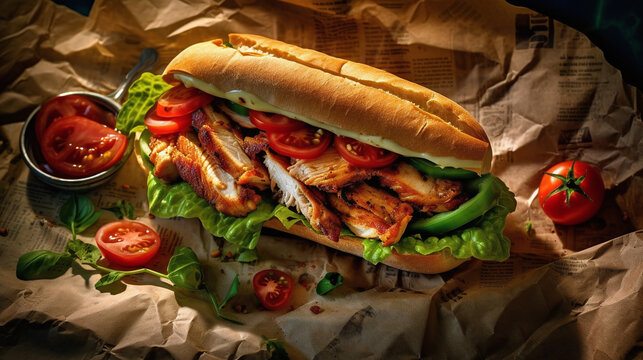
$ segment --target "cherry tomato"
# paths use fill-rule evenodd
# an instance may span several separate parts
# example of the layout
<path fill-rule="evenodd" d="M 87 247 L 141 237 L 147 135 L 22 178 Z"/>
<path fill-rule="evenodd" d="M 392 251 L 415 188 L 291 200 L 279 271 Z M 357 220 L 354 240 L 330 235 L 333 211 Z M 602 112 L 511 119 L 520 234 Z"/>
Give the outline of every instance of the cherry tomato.
<path fill-rule="evenodd" d="M 69 116 L 58 119 L 49 126 L 43 135 L 43 140 L 40 144 L 43 156 L 51 168 L 62 175 L 73 177 L 86 177 L 104 171 L 116 163 L 124 154 L 127 143 L 127 138 L 115 130 L 84 117 L 78 116 Z"/>
<path fill-rule="evenodd" d="M 398 155 L 390 151 L 372 146 L 351 138 L 340 136 L 336 136 L 334 142 L 334 146 L 340 155 L 347 161 L 355 166 L 373 168 L 384 167 L 394 162 L 398 157 Z"/>
<path fill-rule="evenodd" d="M 566 161 L 553 166 L 544 174 L 539 187 L 539 202 L 546 215 L 551 218 L 554 222 L 565 225 L 575 225 L 588 220 L 598 212 L 604 197 L 604 184 L 599 171 L 584 162 L 576 161 Z"/>
<path fill-rule="evenodd" d="M 284 272 L 272 269 L 268 269 L 258 272 L 253 279 L 253 287 L 255 293 L 264 307 L 270 310 L 276 310 L 286 305 L 290 299 L 293 288 L 293 282 L 290 276 Z"/>
<path fill-rule="evenodd" d="M 306 123 L 278 114 L 272 114 L 270 115 L 260 111 L 250 110 L 249 115 L 250 121 L 258 128 L 267 132 L 275 131 L 276 132 L 283 132 L 290 131 L 306 127 Z"/>
<path fill-rule="evenodd" d="M 193 87 L 187 88 L 183 85 L 179 85 L 172 88 L 165 92 L 158 100 L 158 105 L 156 111 L 158 116 L 163 117 L 176 117 L 190 114 L 195 110 L 209 103 L 213 100 L 213 96 Z"/>
<path fill-rule="evenodd" d="M 330 144 L 332 137 L 331 133 L 322 129 L 315 128 L 310 126 L 286 132 L 267 132 L 267 136 L 269 145 L 274 151 L 282 155 L 300 159 L 311 159 L 320 156 Z"/>
<path fill-rule="evenodd" d="M 132 267 L 138 267 L 147 263 L 157 252 L 159 248 L 161 240 L 157 232 L 146 225 L 138 222 L 122 220 L 103 225 L 97 232 L 95 237 L 97 245 L 105 258 L 111 263 L 123 266 Z"/>
<path fill-rule="evenodd" d="M 55 97 L 47 101 L 38 112 L 35 125 L 37 140 L 41 141 L 45 131 L 51 123 L 58 119 L 63 117 L 76 115 L 85 117 L 110 127 L 114 128 L 116 121 L 115 115 L 111 112 L 103 109 L 88 98 L 80 95 L 68 95 Z"/>
<path fill-rule="evenodd" d="M 144 122 L 146 126 L 153 135 L 162 135 L 183 132 L 191 130 L 192 119 L 190 114 L 176 117 L 160 117 L 157 112 L 157 106 L 153 106 L 145 115 Z"/>

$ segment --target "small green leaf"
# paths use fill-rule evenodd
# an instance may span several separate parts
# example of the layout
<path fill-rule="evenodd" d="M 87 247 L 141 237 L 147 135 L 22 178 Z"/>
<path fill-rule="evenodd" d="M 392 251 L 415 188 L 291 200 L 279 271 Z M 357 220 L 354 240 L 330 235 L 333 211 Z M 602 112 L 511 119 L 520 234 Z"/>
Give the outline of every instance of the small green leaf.
<path fill-rule="evenodd" d="M 219 306 L 220 309 L 223 308 L 230 299 L 237 295 L 239 286 L 240 284 L 238 277 L 238 275 L 235 275 L 235 277 L 232 282 L 225 297 L 222 302 Z"/>
<path fill-rule="evenodd" d="M 127 275 L 127 273 L 119 271 L 113 271 L 105 275 L 95 284 L 95 288 L 100 288 L 100 287 L 108 285 L 118 281 L 122 278 Z"/>
<path fill-rule="evenodd" d="M 100 212 L 94 212 L 94 206 L 90 199 L 85 196 L 73 193 L 61 208 L 59 214 L 59 218 L 64 225 L 69 228 L 73 236 L 74 236 L 82 232 L 92 225 L 97 221 L 101 214 Z"/>
<path fill-rule="evenodd" d="M 176 248 L 174 254 L 170 260 L 167 269 L 168 273 L 168 277 L 174 285 L 193 290 L 199 289 L 201 285 L 203 277 L 200 265 L 197 257 L 193 250 L 188 247 L 181 246 Z"/>
<path fill-rule="evenodd" d="M 256 251 L 257 250 L 254 249 L 250 250 L 246 250 L 241 252 L 238 256 L 236 260 L 239 262 L 244 262 L 246 263 L 258 260 L 258 256 Z"/>
<path fill-rule="evenodd" d="M 47 250 L 37 250 L 21 255 L 18 261 L 16 271 L 16 276 L 22 280 L 45 279 L 55 278 L 60 276 L 66 272 L 70 267 L 73 260 L 73 257 L 68 254 L 63 254 L 57 253 Z"/>
<path fill-rule="evenodd" d="M 527 234 L 530 234 L 531 231 L 533 226 L 532 222 L 527 222 L 526 226 L 526 230 L 525 228 Z"/>
<path fill-rule="evenodd" d="M 76 230 L 78 234 L 83 232 L 97 221 L 100 217 L 102 213 L 103 212 L 94 212 L 86 219 L 82 222 L 78 222 Z"/>
<path fill-rule="evenodd" d="M 75 230 L 75 223 L 77 216 L 77 196 L 74 192 L 63 205 L 59 212 L 59 217 L 61 222 L 72 231 L 72 234 L 76 235 Z"/>
<path fill-rule="evenodd" d="M 67 246 L 67 252 L 81 261 L 81 263 L 88 264 L 96 264 L 101 257 L 101 253 L 99 249 L 95 245 L 87 243 L 77 239 L 73 239 L 68 241 Z"/>
<path fill-rule="evenodd" d="M 264 336 L 262 336 L 267 347 L 267 350 L 270 354 L 269 360 L 290 360 L 289 356 L 285 349 L 283 342 L 275 339 L 268 339 Z"/>
<path fill-rule="evenodd" d="M 338 287 L 343 283 L 343 279 L 342 275 L 336 272 L 327 272 L 324 278 L 320 280 L 316 288 L 317 294 L 322 295 L 326 294 L 332 290 Z"/>
<path fill-rule="evenodd" d="M 102 209 L 112 212 L 118 219 L 122 219 L 125 217 L 129 219 L 134 219 L 134 209 L 132 204 L 128 202 L 124 202 L 123 200 L 119 200 L 114 207 L 104 208 Z"/>

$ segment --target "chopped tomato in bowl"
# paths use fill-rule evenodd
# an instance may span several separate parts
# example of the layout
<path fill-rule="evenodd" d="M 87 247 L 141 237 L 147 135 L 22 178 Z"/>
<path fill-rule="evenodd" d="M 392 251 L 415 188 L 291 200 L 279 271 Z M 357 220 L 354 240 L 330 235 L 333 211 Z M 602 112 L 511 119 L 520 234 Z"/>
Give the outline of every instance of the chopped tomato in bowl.
<path fill-rule="evenodd" d="M 31 113 L 22 128 L 20 139 L 20 148 L 23 159 L 32 172 L 38 179 L 51 186 L 64 190 L 88 190 L 101 185 L 108 181 L 126 161 L 133 149 L 134 138 L 122 134 L 114 129 L 116 116 L 120 110 L 120 104 L 110 97 L 98 94 L 83 92 L 68 92 L 52 98 Z M 62 139 L 73 140 L 73 143 L 63 143 Z M 76 120 L 64 119 L 72 117 Z M 49 130 L 49 138 L 45 135 Z"/>

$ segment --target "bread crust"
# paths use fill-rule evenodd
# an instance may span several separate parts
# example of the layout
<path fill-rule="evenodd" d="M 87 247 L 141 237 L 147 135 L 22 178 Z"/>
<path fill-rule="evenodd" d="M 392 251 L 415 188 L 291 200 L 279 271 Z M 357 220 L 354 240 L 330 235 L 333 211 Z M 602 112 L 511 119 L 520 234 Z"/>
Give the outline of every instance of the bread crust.
<path fill-rule="evenodd" d="M 453 257 L 447 249 L 439 252 L 427 255 L 400 254 L 393 249 L 391 253 L 382 263 L 401 270 L 427 274 L 434 274 L 446 272 L 457 267 L 471 258 L 461 259 Z M 341 236 L 338 242 L 334 242 L 322 234 L 317 233 L 304 225 L 298 223 L 293 225 L 290 229 L 286 229 L 278 219 L 274 218 L 265 222 L 263 226 L 269 228 L 281 231 L 301 237 L 335 249 L 355 255 L 359 257 L 363 257 L 363 246 L 360 239 L 345 236 Z"/>
<path fill-rule="evenodd" d="M 362 135 L 378 136 L 392 141 L 404 148 L 417 153 L 426 153 L 433 157 L 452 158 L 476 162 L 480 166 L 469 166 L 465 168 L 481 173 L 488 172 L 491 158 L 491 149 L 483 129 L 468 112 L 449 99 L 430 90 L 369 66 L 331 57 L 315 51 L 252 35 L 231 34 L 229 39 L 239 46 L 240 50 L 227 47 L 219 40 L 195 44 L 186 49 L 171 61 L 164 73 L 164 81 L 173 84 L 179 83 L 174 74 L 186 74 L 211 84 L 223 91 L 242 90 L 253 94 L 275 107 Z"/>

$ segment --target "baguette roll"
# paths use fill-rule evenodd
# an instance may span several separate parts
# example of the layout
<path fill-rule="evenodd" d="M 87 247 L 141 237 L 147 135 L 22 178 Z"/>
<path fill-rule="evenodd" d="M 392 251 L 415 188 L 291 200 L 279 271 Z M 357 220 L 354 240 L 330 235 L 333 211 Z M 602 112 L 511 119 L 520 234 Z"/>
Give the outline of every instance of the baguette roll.
<path fill-rule="evenodd" d="M 447 249 L 427 255 L 407 254 L 401 254 L 393 249 L 391 253 L 382 263 L 401 270 L 427 274 L 436 274 L 445 272 L 455 268 L 471 258 L 460 259 L 453 257 L 449 249 Z M 287 230 L 278 219 L 274 218 L 264 223 L 265 227 L 295 235 L 343 252 L 349 253 L 361 258 L 364 250 L 361 239 L 347 236 L 341 236 L 338 242 L 332 241 L 322 234 L 314 232 L 313 230 L 299 223 L 295 224 Z"/>
<path fill-rule="evenodd" d="M 198 88 L 213 95 L 226 98 L 252 109 L 283 114 L 338 134 L 354 138 L 405 156 L 425 158 L 439 165 L 468 169 L 482 174 L 490 171 L 491 149 L 483 129 L 468 112 L 451 100 L 430 90 L 373 67 L 328 56 L 319 52 L 252 35 L 230 34 L 230 41 L 235 48 L 226 47 L 221 40 L 199 43 L 186 48 L 170 62 L 163 76 L 165 81 L 174 85 L 181 83 Z"/>

